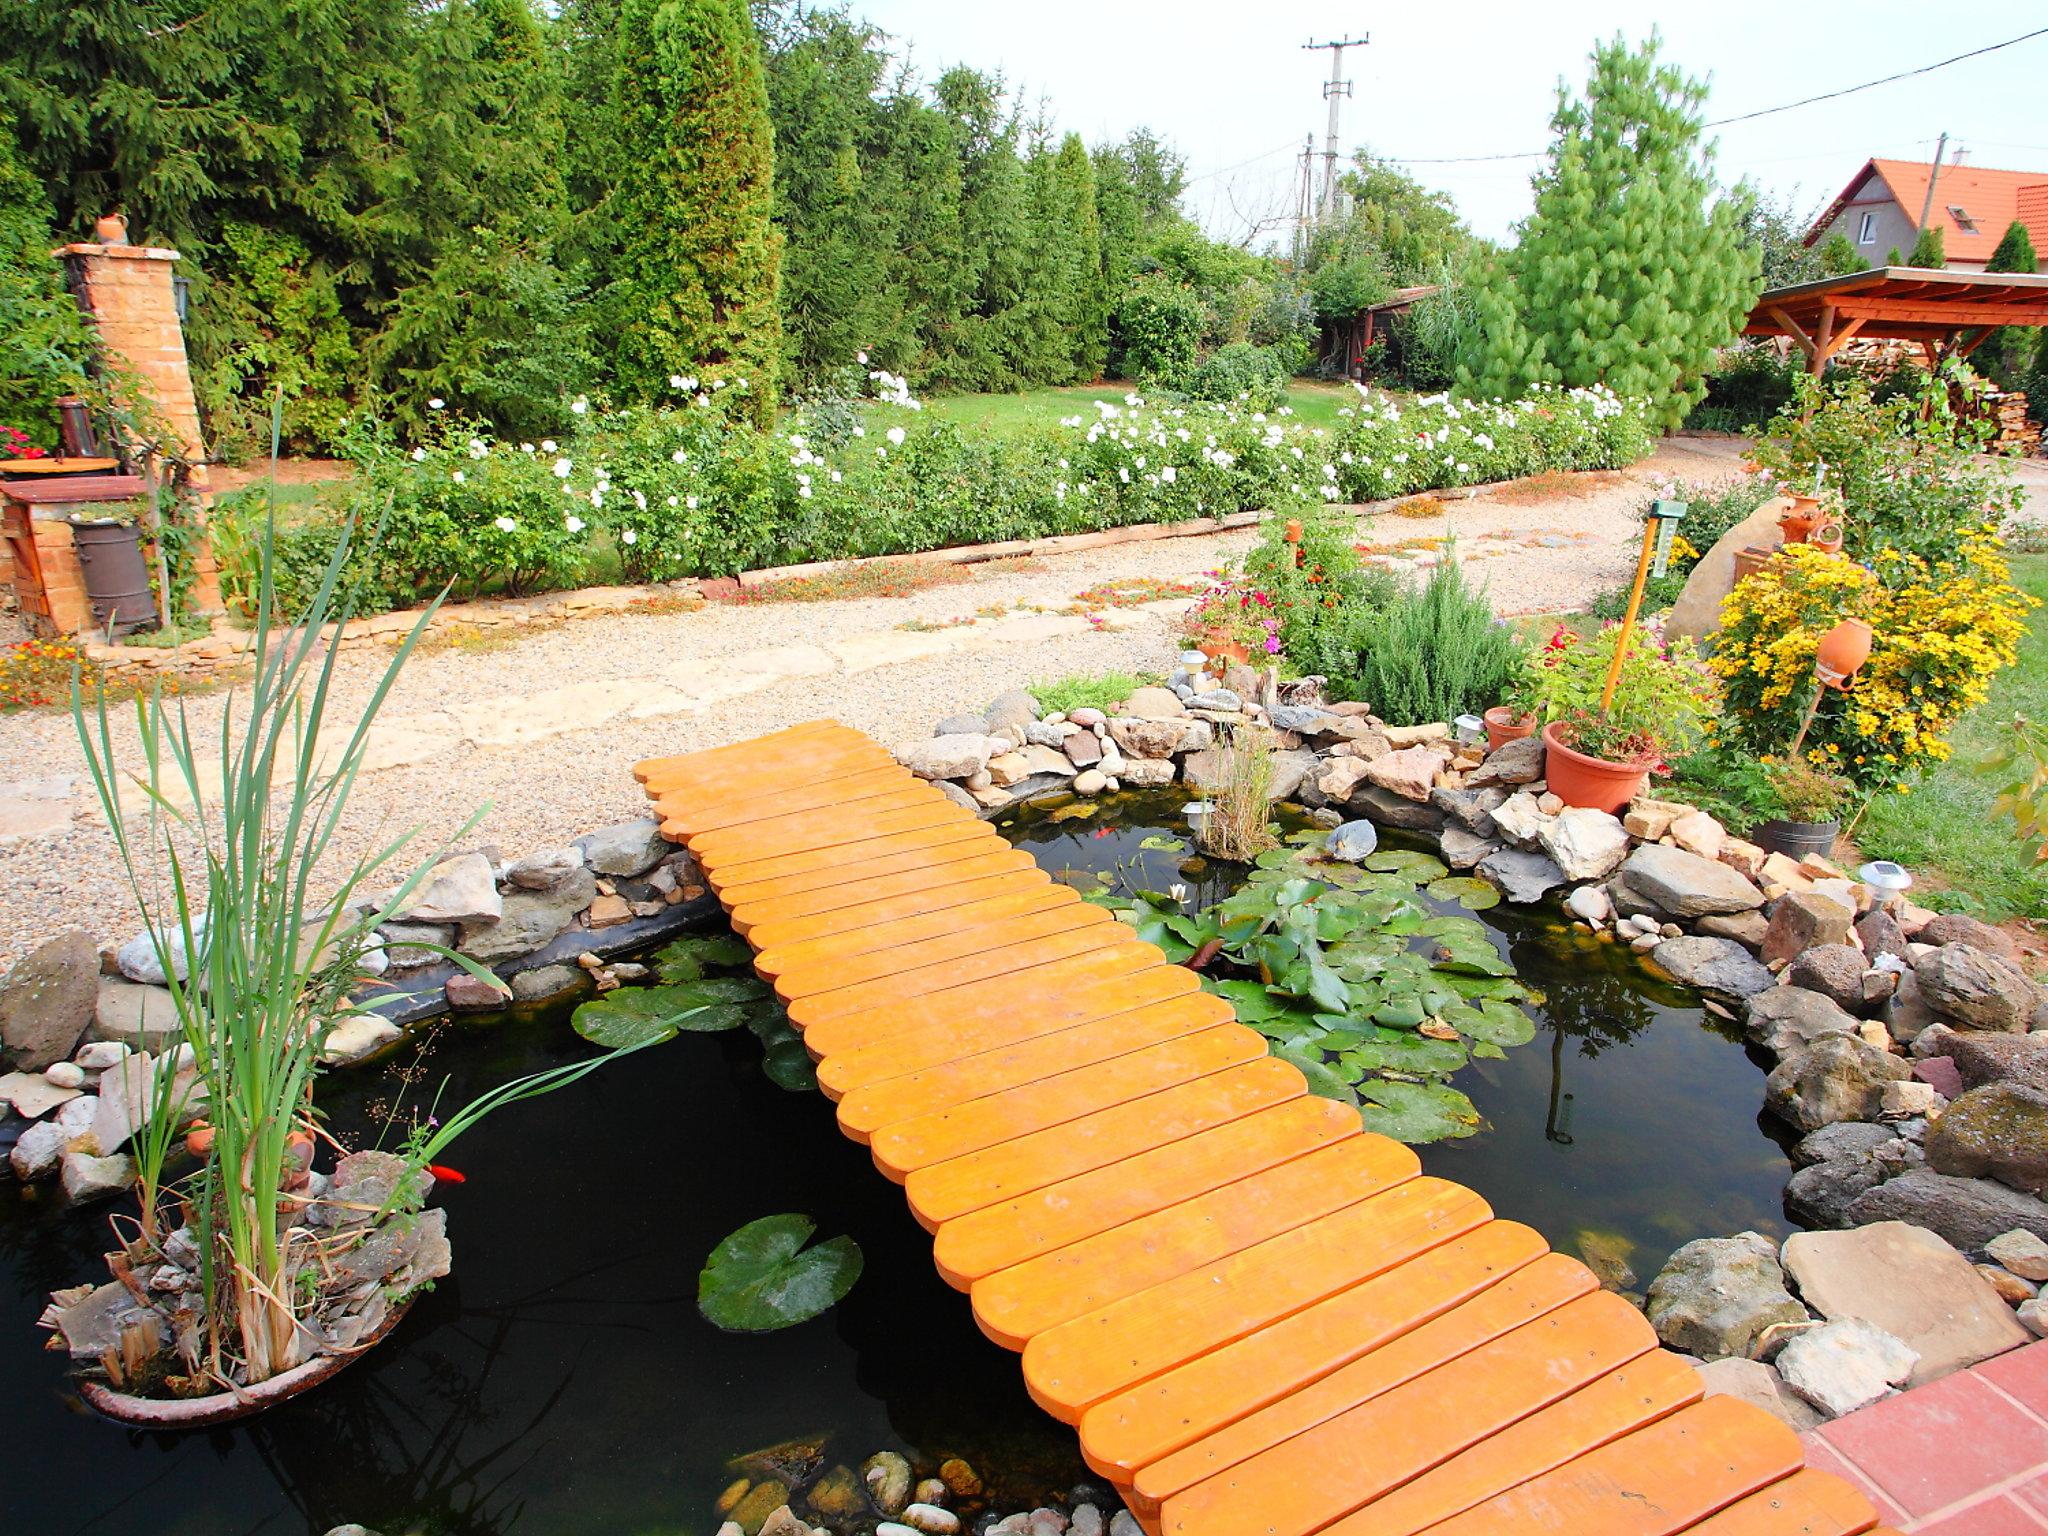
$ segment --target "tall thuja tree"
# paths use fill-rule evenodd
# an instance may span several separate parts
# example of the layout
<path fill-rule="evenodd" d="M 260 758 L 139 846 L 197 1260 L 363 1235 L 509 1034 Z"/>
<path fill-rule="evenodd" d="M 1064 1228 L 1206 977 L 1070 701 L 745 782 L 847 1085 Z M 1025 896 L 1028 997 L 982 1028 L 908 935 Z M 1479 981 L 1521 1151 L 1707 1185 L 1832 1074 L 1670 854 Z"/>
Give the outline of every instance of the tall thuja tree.
<path fill-rule="evenodd" d="M 1674 428 L 1704 391 L 1704 373 L 1713 352 L 1736 335 L 1759 290 L 1759 254 L 1742 236 L 1746 188 L 1723 197 L 1713 181 L 1711 149 L 1701 140 L 1705 85 L 1658 61 L 1656 38 L 1635 51 L 1619 39 L 1596 48 L 1585 101 L 1560 88 L 1550 162 L 1535 180 L 1535 206 L 1516 248 L 1485 268 L 1475 294 L 1481 322 L 1460 355 L 1459 384 L 1478 396 L 1513 395 L 1541 381 L 1580 387 L 1597 383 L 1652 402 L 1655 419 Z"/>
<path fill-rule="evenodd" d="M 1906 265 L 1914 268 L 1941 269 L 1946 267 L 1945 244 L 1945 233 L 1940 225 L 1931 225 L 1921 231 L 1905 261 Z"/>
<path fill-rule="evenodd" d="M 1052 192 L 1062 270 L 1060 323 L 1065 333 L 1068 376 L 1078 382 L 1099 378 L 1107 361 L 1110 300 L 1103 270 L 1102 243 L 1092 160 L 1079 134 L 1066 134 L 1053 163 Z"/>
<path fill-rule="evenodd" d="M 897 366 L 920 386 L 937 375 L 971 301 L 974 268 L 962 228 L 963 182 L 953 123 L 901 79 L 879 107 L 877 167 L 870 180 L 887 175 L 890 185 L 883 199 L 895 209 L 893 242 L 889 253 L 896 269 L 895 285 L 905 321 L 913 328 L 914 351 Z"/>
<path fill-rule="evenodd" d="M 602 311 L 612 340 L 612 377 L 623 396 L 645 400 L 668 396 L 670 375 L 746 381 L 757 420 L 772 418 L 781 339 L 778 294 L 782 240 L 773 223 L 772 134 L 760 44 L 745 0 L 622 0 L 618 27 L 616 100 L 624 153 L 609 211 L 617 245 L 604 257 L 609 270 Z"/>
<path fill-rule="evenodd" d="M 497 421 L 508 432 L 535 433 L 558 421 L 560 398 L 588 385 L 592 362 L 581 282 L 558 263 L 568 224 L 562 87 L 558 55 L 547 46 L 529 0 L 452 0 L 426 15 L 401 105 L 396 183 L 385 213 L 395 233 L 373 351 L 397 417 L 419 419 L 430 396 Z"/>
<path fill-rule="evenodd" d="M 935 375 L 945 383 L 967 389 L 1006 390 L 1023 381 L 1013 362 L 1015 322 L 1008 312 L 1024 300 L 1032 232 L 1030 193 L 1023 163 L 1017 152 L 1018 124 L 1008 112 L 1001 80 L 958 65 L 937 80 L 933 93 L 947 122 L 960 172 L 960 224 L 966 304 L 935 357 Z"/>
<path fill-rule="evenodd" d="M 2001 327 L 1974 355 L 1976 366 L 2005 389 L 2029 391 L 2033 362 L 2042 348 L 2041 336 L 2048 333 L 2032 327 Z M 2028 226 L 2015 219 L 2007 228 L 1986 264 L 1986 271 L 2034 274 L 2039 266 Z M 2030 410 L 2038 419 L 2048 407 L 2048 400 L 2035 401 L 2030 398 Z"/>

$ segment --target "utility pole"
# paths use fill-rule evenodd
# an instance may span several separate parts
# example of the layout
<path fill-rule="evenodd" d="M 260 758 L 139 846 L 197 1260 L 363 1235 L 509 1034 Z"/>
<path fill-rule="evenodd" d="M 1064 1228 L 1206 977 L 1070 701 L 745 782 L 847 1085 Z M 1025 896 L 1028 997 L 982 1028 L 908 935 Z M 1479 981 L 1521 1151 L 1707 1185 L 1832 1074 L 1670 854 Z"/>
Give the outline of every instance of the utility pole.
<path fill-rule="evenodd" d="M 1312 40 L 1303 46 L 1305 51 L 1329 50 L 1332 54 L 1331 78 L 1324 84 L 1323 95 L 1329 105 L 1324 155 L 1324 176 L 1318 207 L 1319 218 L 1332 218 L 1337 210 L 1336 168 L 1338 152 L 1340 101 L 1353 94 L 1353 83 L 1343 77 L 1342 68 L 1343 53 L 1347 47 L 1364 46 L 1369 42 L 1369 34 L 1354 39 L 1338 40 L 1319 43 Z"/>
<path fill-rule="evenodd" d="M 1931 165 L 1928 185 L 1916 231 L 1916 237 L 1927 229 L 1934 201 L 1936 186 L 1946 149 L 1948 135 L 1945 131 L 1940 134 L 1936 154 Z"/>
<path fill-rule="evenodd" d="M 1310 243 L 1310 230 L 1314 215 L 1313 134 L 1305 136 L 1303 149 L 1300 153 L 1297 177 L 1294 252 L 1295 263 L 1298 268 L 1306 259 Z"/>

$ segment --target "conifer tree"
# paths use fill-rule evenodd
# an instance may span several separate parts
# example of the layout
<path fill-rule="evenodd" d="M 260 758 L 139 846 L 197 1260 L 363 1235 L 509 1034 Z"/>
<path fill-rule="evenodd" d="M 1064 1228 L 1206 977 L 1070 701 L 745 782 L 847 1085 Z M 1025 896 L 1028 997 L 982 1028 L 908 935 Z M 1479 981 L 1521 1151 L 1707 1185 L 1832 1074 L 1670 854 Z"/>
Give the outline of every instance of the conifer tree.
<path fill-rule="evenodd" d="M 1894 267 L 1907 265 L 1897 246 L 1893 246 L 1888 249 L 1885 263 L 1887 267 Z"/>
<path fill-rule="evenodd" d="M 1619 39 L 1595 49 L 1585 102 L 1560 89 L 1550 163 L 1536 178 L 1536 205 L 1515 249 L 1485 267 L 1478 283 L 1479 324 L 1460 361 L 1460 384 L 1480 396 L 1513 395 L 1536 383 L 1605 384 L 1618 393 L 1650 399 L 1660 422 L 1674 427 L 1704 391 L 1704 371 L 1715 349 L 1736 335 L 1759 289 L 1758 255 L 1740 236 L 1746 189 L 1719 197 L 1701 136 L 1705 85 L 1658 61 L 1655 37 L 1635 52 Z"/>
<path fill-rule="evenodd" d="M 763 422 L 772 417 L 781 340 L 778 295 L 782 240 L 773 223 L 772 140 L 760 45 L 746 0 L 622 0 L 618 33 L 619 79 L 616 94 L 625 154 L 610 209 L 617 240 L 603 309 L 614 339 L 612 363 L 615 386 L 629 399 L 667 398 L 670 375 L 747 381 L 752 409 Z"/>
<path fill-rule="evenodd" d="M 2030 232 L 2025 224 L 2015 219 L 2008 227 L 1986 264 L 1986 271 L 2032 274 L 2036 272 L 2038 263 Z"/>
<path fill-rule="evenodd" d="M 1819 266 L 1824 276 L 1846 275 L 1865 270 L 1868 265 L 1845 234 L 1837 230 L 1822 243 L 1818 253 Z"/>
<path fill-rule="evenodd" d="M 83 386 L 91 341 L 80 310 L 62 284 L 59 266 L 48 257 L 53 243 L 51 210 L 39 184 L 22 164 L 12 123 L 0 116 L 0 334 L 8 339 L 0 351 L 0 424 L 22 430 L 35 445 L 47 448 L 57 445 L 54 399 Z"/>
<path fill-rule="evenodd" d="M 1107 361 L 1109 304 L 1102 263 L 1102 247 L 1093 162 L 1078 133 L 1064 137 L 1055 161 L 1053 176 L 1057 225 L 1053 233 L 1062 253 L 1062 302 L 1059 322 L 1066 330 L 1069 380 L 1084 382 L 1099 377 Z"/>
<path fill-rule="evenodd" d="M 1946 266 L 1944 233 L 1940 225 L 1932 225 L 1920 231 L 1905 264 L 1913 268 L 1940 269 Z"/>

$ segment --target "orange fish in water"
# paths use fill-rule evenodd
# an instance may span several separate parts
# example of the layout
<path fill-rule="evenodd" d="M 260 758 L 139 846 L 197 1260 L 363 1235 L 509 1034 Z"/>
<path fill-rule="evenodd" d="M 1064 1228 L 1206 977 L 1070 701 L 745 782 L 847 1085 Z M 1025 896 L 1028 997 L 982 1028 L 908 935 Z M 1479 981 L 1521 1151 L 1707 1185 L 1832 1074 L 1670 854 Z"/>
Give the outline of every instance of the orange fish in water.
<path fill-rule="evenodd" d="M 426 1169 L 437 1181 L 450 1184 L 461 1184 L 466 1182 L 466 1176 L 459 1171 L 447 1166 L 436 1164 L 429 1164 Z"/>

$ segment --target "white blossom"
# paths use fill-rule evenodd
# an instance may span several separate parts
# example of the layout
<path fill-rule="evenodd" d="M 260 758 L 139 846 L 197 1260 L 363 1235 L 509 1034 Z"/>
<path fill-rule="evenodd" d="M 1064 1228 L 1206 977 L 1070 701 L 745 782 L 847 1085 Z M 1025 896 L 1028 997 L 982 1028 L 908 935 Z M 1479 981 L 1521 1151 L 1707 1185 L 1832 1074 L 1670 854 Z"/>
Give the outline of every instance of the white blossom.
<path fill-rule="evenodd" d="M 580 395 L 571 402 L 570 409 L 573 414 L 582 415 L 588 412 L 588 401 L 586 397 Z"/>
<path fill-rule="evenodd" d="M 507 533 L 515 532 L 518 526 L 515 520 L 508 516 L 500 516 L 494 520 L 495 526 L 501 531 Z"/>
<path fill-rule="evenodd" d="M 445 409 L 445 401 L 439 397 L 429 398 L 427 403 L 430 410 L 439 411 Z"/>
<path fill-rule="evenodd" d="M 452 472 L 451 478 L 454 483 L 464 483 L 466 478 L 464 471 L 459 469 Z"/>
<path fill-rule="evenodd" d="M 637 542 L 637 532 L 630 527 L 623 530 L 620 534 L 620 541 L 624 544 L 630 546 Z"/>
<path fill-rule="evenodd" d="M 422 446 L 417 446 L 412 451 L 411 457 L 416 462 L 424 461 L 427 456 L 427 450 Z"/>
<path fill-rule="evenodd" d="M 556 477 L 566 479 L 572 471 L 573 466 L 571 460 L 565 457 L 557 458 L 553 466 L 553 472 Z"/>
<path fill-rule="evenodd" d="M 886 436 L 890 444 L 896 446 L 901 446 L 906 440 L 905 430 L 899 426 L 895 426 L 888 429 Z"/>
<path fill-rule="evenodd" d="M 570 534 L 582 532 L 586 525 L 582 519 L 572 514 L 567 514 L 564 520 L 565 527 Z"/>

